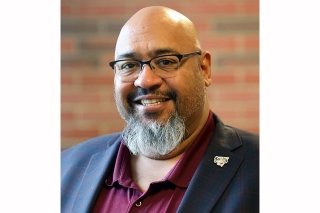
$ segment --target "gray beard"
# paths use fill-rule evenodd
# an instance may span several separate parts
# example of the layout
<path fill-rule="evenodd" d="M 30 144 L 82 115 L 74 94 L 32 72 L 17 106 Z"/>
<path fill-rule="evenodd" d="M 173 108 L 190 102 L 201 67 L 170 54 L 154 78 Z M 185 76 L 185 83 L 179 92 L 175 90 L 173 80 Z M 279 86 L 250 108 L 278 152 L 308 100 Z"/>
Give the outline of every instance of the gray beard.
<path fill-rule="evenodd" d="M 176 148 L 182 141 L 184 137 L 186 129 L 184 121 L 176 112 L 168 120 L 165 124 L 162 124 L 154 121 L 144 122 L 139 121 L 139 118 L 132 116 L 127 120 L 127 125 L 122 134 L 124 142 L 132 154 L 136 155 L 141 154 L 151 157 L 155 158 L 169 154 L 172 150 Z"/>

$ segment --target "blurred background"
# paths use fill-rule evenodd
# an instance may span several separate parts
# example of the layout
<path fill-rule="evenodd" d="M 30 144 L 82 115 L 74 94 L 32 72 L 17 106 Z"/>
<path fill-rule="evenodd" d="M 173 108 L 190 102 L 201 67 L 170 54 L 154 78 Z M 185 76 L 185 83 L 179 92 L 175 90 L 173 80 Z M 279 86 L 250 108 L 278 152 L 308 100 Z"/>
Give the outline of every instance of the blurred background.
<path fill-rule="evenodd" d="M 124 124 L 117 111 L 113 98 L 113 70 L 108 66 L 108 62 L 114 59 L 114 48 L 119 31 L 128 18 L 144 6 L 159 5 L 166 6 L 181 12 L 193 21 L 198 29 L 203 49 L 210 51 L 213 56 L 212 73 L 213 85 L 207 89 L 208 93 L 211 109 L 227 124 L 259 134 L 259 0 L 177 0 L 173 1 L 121 0 L 61 0 L 61 148 L 65 149 L 92 137 L 122 130 Z"/>

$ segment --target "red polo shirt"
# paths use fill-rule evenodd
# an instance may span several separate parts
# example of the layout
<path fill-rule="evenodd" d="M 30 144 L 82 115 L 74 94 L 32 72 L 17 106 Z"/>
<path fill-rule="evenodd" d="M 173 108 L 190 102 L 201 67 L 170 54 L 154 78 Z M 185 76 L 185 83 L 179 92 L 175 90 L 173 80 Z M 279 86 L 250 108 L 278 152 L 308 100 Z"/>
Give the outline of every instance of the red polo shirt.
<path fill-rule="evenodd" d="M 116 160 L 114 172 L 107 179 L 98 197 L 92 213 L 117 213 L 134 212 L 157 213 L 162 212 L 171 213 L 175 213 L 185 193 L 193 175 L 208 145 L 213 133 L 214 125 L 212 112 L 211 111 L 205 125 L 195 140 L 173 168 L 166 176 L 163 180 L 151 183 L 146 192 L 141 192 L 131 177 L 130 160 L 130 153 L 126 146 L 121 143 L 119 151 Z"/>

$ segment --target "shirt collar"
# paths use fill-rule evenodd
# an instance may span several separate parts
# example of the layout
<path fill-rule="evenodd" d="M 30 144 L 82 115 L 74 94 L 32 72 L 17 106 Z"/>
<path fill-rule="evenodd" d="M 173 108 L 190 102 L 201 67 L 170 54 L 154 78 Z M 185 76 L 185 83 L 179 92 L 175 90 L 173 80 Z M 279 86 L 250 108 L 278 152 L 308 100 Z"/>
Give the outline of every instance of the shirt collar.
<path fill-rule="evenodd" d="M 187 150 L 183 154 L 181 158 L 171 171 L 170 171 L 165 179 L 180 187 L 187 187 L 196 169 L 199 164 L 212 136 L 214 128 L 214 122 L 213 113 L 210 111 L 208 118 L 203 128 L 195 140 Z"/>
<path fill-rule="evenodd" d="M 208 118 L 203 128 L 195 140 L 183 155 L 176 165 L 173 168 L 161 182 L 169 181 L 177 186 L 185 188 L 189 185 L 189 183 L 201 159 L 212 136 L 214 127 L 213 117 L 213 113 L 210 111 Z M 131 172 L 130 161 L 130 152 L 127 148 L 122 141 L 118 152 L 115 164 L 113 175 L 108 178 L 105 183 L 109 186 L 111 186 L 117 183 L 125 187 L 132 188 L 137 188 L 137 187 L 132 178 Z"/>
<path fill-rule="evenodd" d="M 130 188 L 137 188 L 137 187 L 132 178 L 131 172 L 130 161 L 130 153 L 128 149 L 124 144 L 122 140 L 120 146 L 116 160 L 113 175 L 106 180 L 106 185 L 111 186 L 117 183 L 125 187 Z"/>

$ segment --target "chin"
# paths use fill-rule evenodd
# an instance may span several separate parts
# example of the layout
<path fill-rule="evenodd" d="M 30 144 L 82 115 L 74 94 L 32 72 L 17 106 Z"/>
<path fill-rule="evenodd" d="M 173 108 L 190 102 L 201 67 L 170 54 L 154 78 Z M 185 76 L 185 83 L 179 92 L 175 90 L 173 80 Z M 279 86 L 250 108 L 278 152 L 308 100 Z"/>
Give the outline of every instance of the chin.
<path fill-rule="evenodd" d="M 150 122 L 155 122 L 163 124 L 167 123 L 170 118 L 174 113 L 173 112 L 169 113 L 157 112 L 152 112 L 154 113 L 150 113 L 136 114 L 135 118 L 136 117 L 140 119 L 138 120 Z"/>

